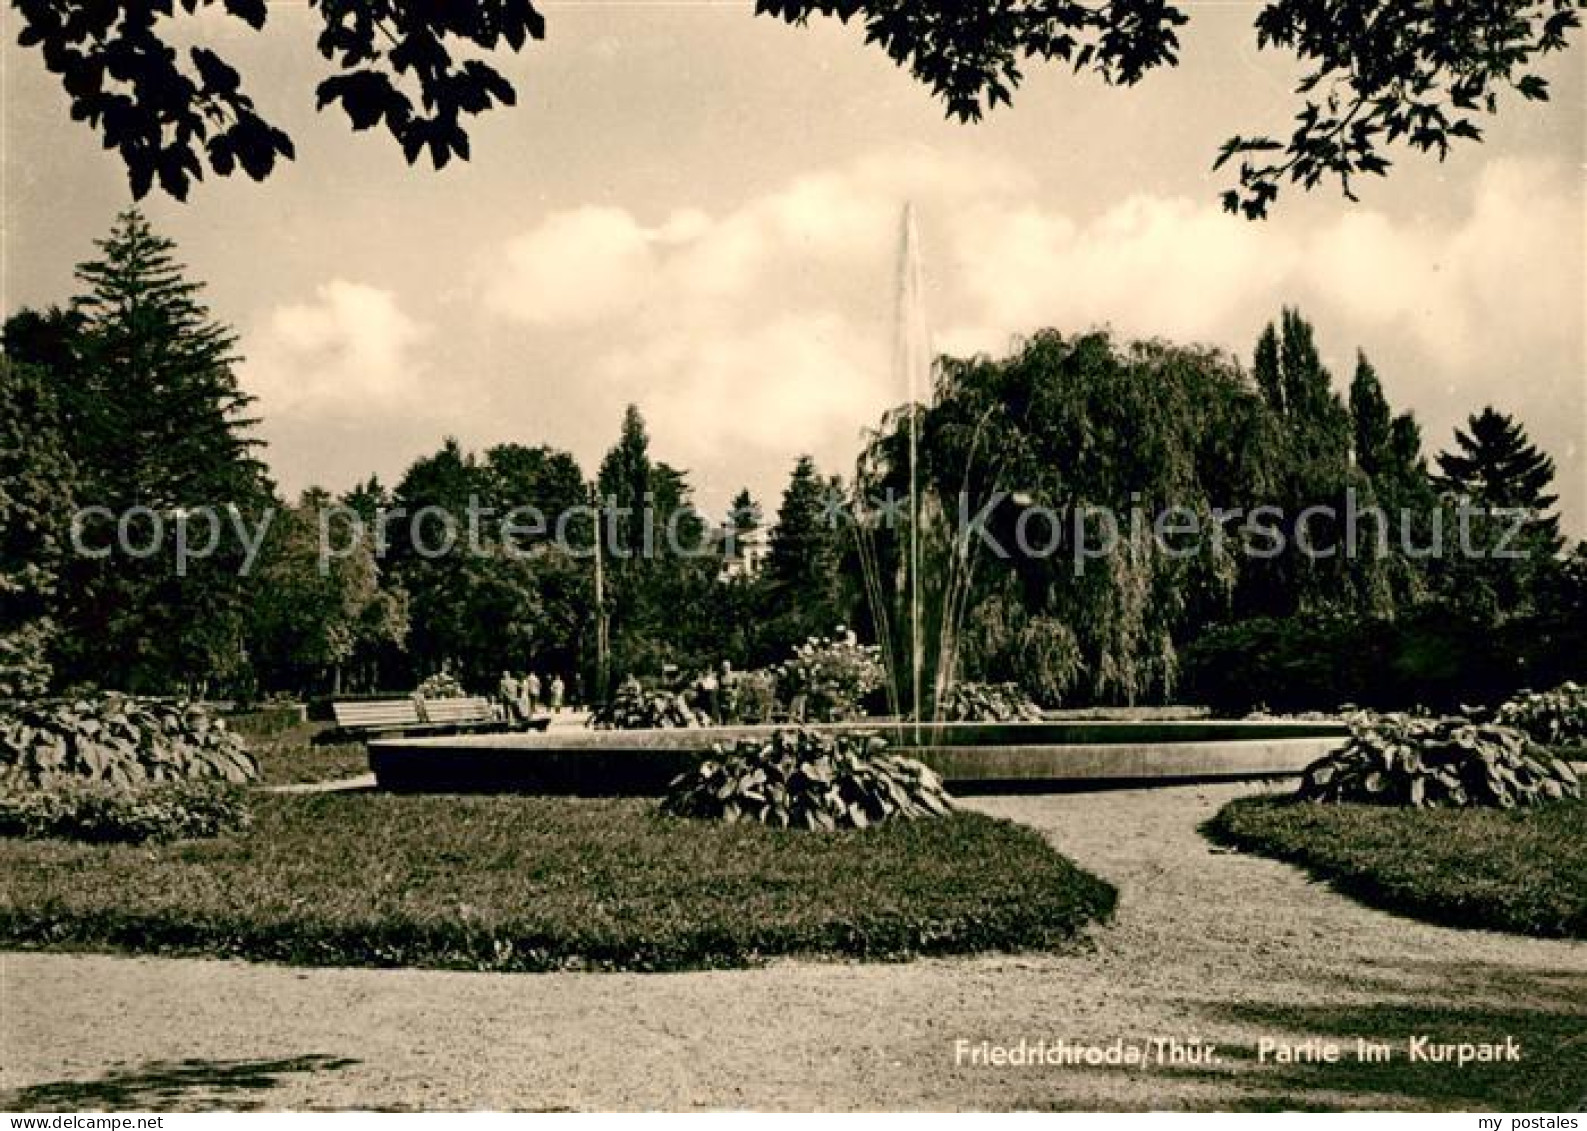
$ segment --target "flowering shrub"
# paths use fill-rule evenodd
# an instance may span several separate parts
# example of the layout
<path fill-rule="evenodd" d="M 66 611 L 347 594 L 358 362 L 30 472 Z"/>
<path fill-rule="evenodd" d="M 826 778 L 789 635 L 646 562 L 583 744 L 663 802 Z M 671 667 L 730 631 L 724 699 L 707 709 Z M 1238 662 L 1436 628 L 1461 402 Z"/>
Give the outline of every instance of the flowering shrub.
<path fill-rule="evenodd" d="M 838 635 L 832 638 L 812 637 L 795 649 L 793 656 L 776 668 L 780 694 L 798 712 L 798 704 L 803 703 L 802 718 L 812 721 L 829 722 L 850 720 L 862 716 L 865 699 L 884 684 L 885 672 L 878 647 L 858 643 L 852 632 L 844 632 L 840 626 Z"/>
<path fill-rule="evenodd" d="M 662 809 L 672 815 L 734 821 L 746 820 L 782 828 L 820 829 L 863 828 L 888 820 L 944 816 L 952 810 L 952 802 L 935 772 L 915 760 L 887 753 L 887 741 L 875 735 L 823 733 L 806 729 L 777 730 L 769 739 L 743 739 L 730 750 L 714 747 L 715 756 L 672 781 Z"/>
<path fill-rule="evenodd" d="M 769 723 L 776 718 L 778 707 L 776 671 L 763 669 L 754 669 L 734 674 L 728 692 L 730 721 L 750 725 Z"/>
<path fill-rule="evenodd" d="M 56 837 L 96 843 L 138 843 L 214 836 L 246 827 L 250 819 L 243 790 L 231 784 L 184 781 L 128 790 L 97 782 L 75 782 L 46 789 L 32 789 L 0 797 L 0 835 L 35 839 Z"/>
<path fill-rule="evenodd" d="M 465 698 L 467 693 L 455 676 L 447 672 L 438 672 L 428 677 L 420 683 L 414 694 L 422 699 L 436 699 Z"/>
<path fill-rule="evenodd" d="M 1572 682 L 1567 682 L 1550 691 L 1540 693 L 1526 692 L 1501 705 L 1495 715 L 1495 722 L 1523 730 L 1533 741 L 1550 746 L 1571 746 L 1587 744 L 1587 688 Z"/>
<path fill-rule="evenodd" d="M 193 704 L 174 704 L 114 695 L 16 706 L 0 713 L 0 786 L 12 791 L 89 781 L 123 788 L 202 779 L 241 783 L 257 778 L 258 767 L 236 734 L 202 708 Z"/>

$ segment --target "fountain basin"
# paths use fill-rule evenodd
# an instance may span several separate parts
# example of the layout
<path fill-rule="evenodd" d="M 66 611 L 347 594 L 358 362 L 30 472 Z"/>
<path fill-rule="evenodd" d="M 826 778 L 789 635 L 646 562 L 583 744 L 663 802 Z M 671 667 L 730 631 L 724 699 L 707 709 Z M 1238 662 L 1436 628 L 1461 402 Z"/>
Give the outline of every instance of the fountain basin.
<path fill-rule="evenodd" d="M 1325 722 L 1186 720 L 1176 721 L 1088 720 L 1056 722 L 899 724 L 881 723 L 830 724 L 816 730 L 881 733 L 899 750 L 932 766 L 957 793 L 1288 776 L 1338 747 L 1349 733 L 1343 723 Z M 770 735 L 777 727 L 749 726 L 617 731 L 566 728 L 540 733 L 371 740 L 369 760 L 379 788 L 407 792 L 516 792 L 586 796 L 657 795 L 678 775 L 712 754 L 712 746 Z"/>

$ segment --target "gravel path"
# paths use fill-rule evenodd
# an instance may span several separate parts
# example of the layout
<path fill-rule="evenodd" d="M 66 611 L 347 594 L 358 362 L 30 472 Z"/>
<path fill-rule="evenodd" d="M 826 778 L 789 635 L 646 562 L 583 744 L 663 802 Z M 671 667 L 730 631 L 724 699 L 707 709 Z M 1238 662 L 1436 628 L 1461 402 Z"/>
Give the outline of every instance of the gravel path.
<path fill-rule="evenodd" d="M 1194 829 L 1222 803 L 1255 787 L 1223 785 L 1104 793 L 978 799 L 976 807 L 1041 828 L 1063 852 L 1121 886 L 1120 914 L 1089 954 L 930 961 L 888 966 L 787 962 L 752 971 L 666 975 L 504 975 L 416 971 L 300 970 L 230 962 L 18 953 L 0 956 L 1 1108 L 49 1108 L 912 1108 L 1300 1106 L 1445 1109 L 1484 1106 L 1479 1083 L 1523 1072 L 1558 1105 L 1587 1089 L 1587 946 L 1422 925 L 1359 906 L 1279 863 L 1213 850 Z M 1258 1039 L 1395 1037 L 1415 1032 L 1461 1039 L 1522 1037 L 1525 1065 L 1479 1068 L 1252 1065 Z M 1014 1045 L 1022 1039 L 1095 1044 L 1195 1037 L 1220 1046 L 1217 1065 L 995 1067 L 956 1060 L 956 1040 Z"/>

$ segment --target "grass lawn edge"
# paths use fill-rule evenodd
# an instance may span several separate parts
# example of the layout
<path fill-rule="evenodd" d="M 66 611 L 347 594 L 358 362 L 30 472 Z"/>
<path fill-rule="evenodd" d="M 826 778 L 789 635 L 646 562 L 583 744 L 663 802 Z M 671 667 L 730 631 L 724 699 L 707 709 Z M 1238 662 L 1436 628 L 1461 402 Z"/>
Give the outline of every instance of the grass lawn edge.
<path fill-rule="evenodd" d="M 1407 810 L 1367 805 L 1322 805 L 1285 796 L 1236 798 L 1199 826 L 1198 831 L 1215 845 L 1292 864 L 1337 892 L 1378 910 L 1450 928 L 1494 931 L 1540 938 L 1587 939 L 1587 877 L 1580 868 L 1587 859 L 1587 837 L 1579 818 L 1587 813 L 1587 801 L 1567 801 L 1531 810 Z M 1577 859 L 1561 859 L 1557 879 L 1575 890 L 1541 896 L 1525 875 L 1465 878 L 1454 870 L 1472 862 L 1472 856 L 1458 857 L 1459 836 L 1403 841 L 1393 848 L 1403 855 L 1353 846 L 1348 840 L 1349 822 L 1399 822 L 1409 831 L 1411 821 L 1431 830 L 1434 822 L 1524 820 L 1546 813 L 1546 819 L 1574 815 L 1577 827 L 1572 839 L 1552 843 Z M 1545 854 L 1551 841 L 1543 836 L 1538 839 Z M 1421 860 L 1408 861 L 1404 855 L 1423 852 Z M 1270 819 L 1276 814 L 1303 820 Z"/>
<path fill-rule="evenodd" d="M 238 837 L 138 847 L 0 841 L 6 868 L 33 869 L 36 877 L 0 897 L 0 946 L 19 949 L 238 959 L 287 965 L 532 972 L 581 970 L 647 972 L 747 968 L 780 959 L 893 962 L 923 957 L 1082 952 L 1116 909 L 1117 889 L 1053 850 L 1035 830 L 975 813 L 850 836 L 857 879 L 832 875 L 849 848 L 787 834 L 648 815 L 633 802 L 623 803 L 645 827 L 614 844 L 597 840 L 599 820 L 587 819 L 561 873 L 598 857 L 590 887 L 609 903 L 604 915 L 577 878 L 492 888 L 463 874 L 438 874 L 426 837 L 436 826 L 385 842 L 413 878 L 363 899 L 356 889 L 358 867 L 324 876 L 318 902 L 297 876 L 271 877 L 272 863 L 290 849 L 264 841 L 295 813 L 347 814 L 372 799 L 278 797 L 270 802 L 277 819 Z M 454 855 L 482 814 L 512 812 L 512 801 L 474 799 L 475 821 L 441 837 Z M 713 888 L 723 883 L 740 892 L 763 881 L 782 893 L 758 911 Z M 449 800 L 375 799 L 394 816 L 422 806 L 433 823 Z M 526 876 L 547 843 L 544 832 L 502 871 Z M 655 854 L 703 838 L 715 846 L 686 860 L 655 860 Z M 711 854 L 749 845 L 754 864 L 726 856 L 720 875 L 709 871 Z M 866 893 L 896 884 L 929 893 L 925 899 Z M 103 880 L 138 866 L 150 871 L 132 886 Z M 452 910 L 454 892 L 468 892 L 480 905 Z M 636 845 L 655 849 L 649 860 L 627 861 Z M 560 802 L 539 800 L 540 826 Z M 337 825 L 301 818 L 301 832 Z M 1005 862 L 1030 863 L 1029 872 L 1000 867 Z M 227 893 L 239 880 L 257 890 Z M 513 843 L 508 833 L 486 848 Z"/>

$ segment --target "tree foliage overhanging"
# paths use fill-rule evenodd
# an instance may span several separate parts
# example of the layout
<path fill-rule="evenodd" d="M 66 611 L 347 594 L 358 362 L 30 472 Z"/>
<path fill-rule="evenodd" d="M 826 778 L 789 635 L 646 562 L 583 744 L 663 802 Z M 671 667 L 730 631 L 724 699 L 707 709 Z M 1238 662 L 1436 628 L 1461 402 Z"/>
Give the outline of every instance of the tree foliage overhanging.
<path fill-rule="evenodd" d="M 1536 72 L 1541 58 L 1564 49 L 1580 25 L 1577 0 L 1351 0 L 1268 0 L 1254 18 L 1258 46 L 1292 54 L 1304 69 L 1295 92 L 1300 101 L 1289 137 L 1233 135 L 1217 154 L 1217 166 L 1238 158 L 1238 183 L 1222 195 L 1226 210 L 1264 217 L 1285 182 L 1309 189 L 1330 179 L 1351 199 L 1356 176 L 1385 174 L 1396 142 L 1443 158 L 1455 141 L 1481 139 L 1483 121 L 1510 91 L 1529 101 L 1548 97 L 1547 81 Z M 295 153 L 291 139 L 261 113 L 238 71 L 207 45 L 178 50 L 180 15 L 219 11 L 258 32 L 270 17 L 266 0 L 129 0 L 123 3 L 81 3 L 76 0 L 11 0 L 21 17 L 20 43 L 38 50 L 70 100 L 73 119 L 87 122 L 124 161 L 134 195 L 141 198 L 155 184 L 181 200 L 207 169 L 225 177 L 239 168 L 258 181 Z M 1133 85 L 1157 69 L 1177 65 L 1186 10 L 1167 0 L 958 0 L 943 4 L 896 0 L 756 0 L 755 12 L 799 26 L 820 15 L 862 25 L 866 38 L 937 96 L 950 116 L 969 122 L 1010 101 L 1031 66 L 1051 63 L 1094 74 L 1110 85 Z M 339 106 L 355 130 L 384 129 L 412 164 L 425 154 L 436 168 L 471 155 L 466 118 L 516 101 L 515 87 L 483 56 L 545 38 L 547 21 L 531 0 L 481 0 L 471 3 L 402 3 L 397 0 L 308 0 L 320 22 L 316 49 L 334 73 L 317 84 L 318 106 Z"/>

